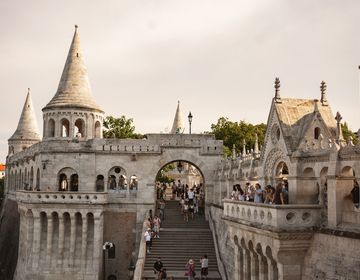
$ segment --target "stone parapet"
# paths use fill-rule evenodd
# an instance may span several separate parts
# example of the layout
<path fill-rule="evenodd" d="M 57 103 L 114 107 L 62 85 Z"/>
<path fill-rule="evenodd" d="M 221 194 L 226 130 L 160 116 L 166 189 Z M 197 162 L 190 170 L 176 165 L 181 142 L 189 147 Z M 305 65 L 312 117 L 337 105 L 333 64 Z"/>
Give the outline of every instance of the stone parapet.
<path fill-rule="evenodd" d="M 267 228 L 276 231 L 282 231 L 303 230 L 318 226 L 320 224 L 321 216 L 320 217 L 321 206 L 317 205 L 271 205 L 237 201 L 226 199 L 223 200 L 224 205 L 223 218 L 226 219 L 260 228 Z"/>
<path fill-rule="evenodd" d="M 66 192 L 53 192 L 33 191 L 35 192 L 29 191 L 16 191 L 16 197 L 17 201 L 21 203 L 42 204 L 50 203 L 52 204 L 56 203 L 61 204 L 106 204 L 108 201 L 108 193 L 88 193 Z"/>

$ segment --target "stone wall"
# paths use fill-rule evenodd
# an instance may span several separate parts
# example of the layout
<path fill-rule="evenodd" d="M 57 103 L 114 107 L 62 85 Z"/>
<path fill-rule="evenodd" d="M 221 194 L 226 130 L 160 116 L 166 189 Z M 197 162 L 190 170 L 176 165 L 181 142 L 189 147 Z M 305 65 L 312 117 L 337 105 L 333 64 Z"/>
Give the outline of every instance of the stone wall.
<path fill-rule="evenodd" d="M 12 279 L 16 268 L 17 263 L 19 240 L 19 234 L 20 218 L 18 213 L 18 209 L 17 202 L 9 199 L 6 199 L 3 204 L 3 208 L 1 212 L 0 221 L 0 279 Z"/>
<path fill-rule="evenodd" d="M 351 280 L 360 279 L 360 239 L 342 237 L 326 234 L 318 233 L 314 235 L 312 244 L 305 257 L 305 262 L 303 274 L 303 279 L 312 280 L 310 279 L 325 280 Z"/>
<path fill-rule="evenodd" d="M 135 242 L 136 238 L 135 233 L 136 217 L 136 213 L 132 213 L 126 212 L 118 213 L 114 211 L 108 211 L 104 213 L 104 242 L 112 242 L 116 247 L 115 254 L 116 254 L 114 259 L 107 259 L 106 264 L 106 273 L 107 277 L 111 275 L 115 275 L 119 279 L 127 279 L 128 275 L 128 268 L 130 261 L 134 257 L 132 254 L 135 249 Z"/>

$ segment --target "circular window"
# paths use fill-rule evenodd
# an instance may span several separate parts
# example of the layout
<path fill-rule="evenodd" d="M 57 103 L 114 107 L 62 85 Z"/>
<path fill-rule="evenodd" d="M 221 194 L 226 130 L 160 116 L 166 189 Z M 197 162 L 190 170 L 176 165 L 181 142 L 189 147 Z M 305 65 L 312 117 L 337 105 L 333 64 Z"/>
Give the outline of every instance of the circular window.
<path fill-rule="evenodd" d="M 121 170 L 120 167 L 116 167 L 114 171 L 116 172 L 114 173 L 118 173 L 116 174 L 120 173 Z"/>

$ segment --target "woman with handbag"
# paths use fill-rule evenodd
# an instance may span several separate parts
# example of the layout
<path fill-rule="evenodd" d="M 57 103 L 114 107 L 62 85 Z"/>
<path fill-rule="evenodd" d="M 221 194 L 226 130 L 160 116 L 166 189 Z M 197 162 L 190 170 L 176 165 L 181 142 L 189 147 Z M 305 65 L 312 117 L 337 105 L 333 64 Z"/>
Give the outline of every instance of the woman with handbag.
<path fill-rule="evenodd" d="M 186 265 L 185 267 L 186 269 L 185 276 L 189 277 L 188 278 L 188 280 L 194 280 L 196 275 L 195 270 L 195 264 L 193 260 L 191 258 Z"/>

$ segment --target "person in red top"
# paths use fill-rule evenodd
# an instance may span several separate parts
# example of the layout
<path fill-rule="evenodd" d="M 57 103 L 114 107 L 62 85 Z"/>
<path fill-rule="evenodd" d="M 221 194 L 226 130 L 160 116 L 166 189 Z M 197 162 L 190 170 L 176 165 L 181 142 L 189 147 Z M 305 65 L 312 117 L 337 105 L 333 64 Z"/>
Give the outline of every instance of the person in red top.
<path fill-rule="evenodd" d="M 185 276 L 189 277 L 188 278 L 188 280 L 194 280 L 195 278 L 196 273 L 195 272 L 195 264 L 193 260 L 191 258 L 186 265 L 185 268 L 186 269 Z"/>

